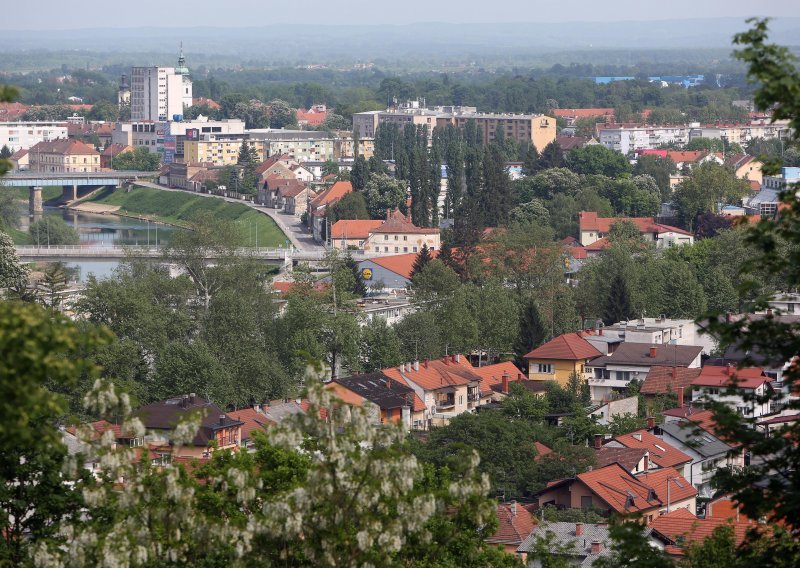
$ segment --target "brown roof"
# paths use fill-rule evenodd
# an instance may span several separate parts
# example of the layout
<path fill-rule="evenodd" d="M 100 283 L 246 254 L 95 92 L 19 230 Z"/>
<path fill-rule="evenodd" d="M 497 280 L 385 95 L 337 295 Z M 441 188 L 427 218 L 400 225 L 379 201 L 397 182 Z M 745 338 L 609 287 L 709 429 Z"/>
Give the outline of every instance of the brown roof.
<path fill-rule="evenodd" d="M 612 354 L 599 357 L 591 361 L 591 367 L 601 367 L 610 364 L 628 364 L 637 366 L 670 365 L 688 367 L 698 356 L 702 351 L 702 347 L 698 346 L 676 345 L 653 345 L 646 343 L 622 342 Z M 651 357 L 651 348 L 655 348 L 655 356 Z"/>
<path fill-rule="evenodd" d="M 403 254 L 375 257 L 368 260 L 388 270 L 404 277 L 410 279 L 414 263 L 419 253 L 408 253 Z M 433 258 L 438 255 L 438 251 L 430 251 Z"/>
<path fill-rule="evenodd" d="M 604 467 L 613 463 L 617 463 L 629 471 L 633 471 L 648 451 L 646 449 L 638 448 L 616 447 L 604 446 L 595 452 L 597 467 Z"/>
<path fill-rule="evenodd" d="M 102 152 L 102 156 L 107 157 L 117 156 L 122 153 L 135 150 L 132 146 L 126 144 L 122 144 L 114 143 L 104 148 Z"/>
<path fill-rule="evenodd" d="M 242 422 L 233 419 L 226 415 L 217 405 L 198 396 L 184 395 L 183 396 L 152 403 L 136 410 L 134 414 L 141 420 L 146 428 L 156 430 L 173 430 L 181 420 L 200 412 L 202 417 L 200 427 L 192 442 L 196 446 L 206 446 L 215 439 L 215 432 L 222 428 L 241 426 Z"/>
<path fill-rule="evenodd" d="M 579 221 L 580 231 L 595 231 L 601 233 L 608 233 L 613 225 L 618 222 L 630 222 L 637 226 L 641 233 L 653 233 L 674 232 L 685 235 L 691 235 L 691 233 L 679 228 L 659 223 L 653 217 L 612 217 L 606 218 L 598 216 L 597 212 L 589 212 L 583 211 L 579 213 Z"/>
<path fill-rule="evenodd" d="M 323 206 L 331 205 L 339 201 L 345 195 L 352 192 L 353 188 L 351 182 L 347 181 L 338 181 L 329 188 L 320 193 L 310 204 L 312 208 L 317 208 Z"/>
<path fill-rule="evenodd" d="M 762 368 L 749 368 L 737 369 L 727 366 L 706 365 L 702 369 L 700 374 L 692 383 L 693 386 L 704 386 L 725 388 L 735 385 L 736 388 L 753 390 L 756 389 L 765 383 L 771 383 L 772 379 L 766 376 Z"/>
<path fill-rule="evenodd" d="M 492 536 L 487 539 L 488 543 L 497 544 L 520 545 L 530 534 L 536 526 L 536 520 L 527 509 L 513 501 L 512 503 L 501 503 L 497 505 L 497 514 L 499 522 L 497 530 Z"/>
<path fill-rule="evenodd" d="M 588 117 L 613 116 L 616 111 L 612 108 L 579 108 L 575 109 L 550 109 L 554 117 L 573 117 L 577 118 Z"/>
<path fill-rule="evenodd" d="M 78 140 L 66 139 L 58 139 L 50 141 L 43 141 L 38 143 L 29 150 L 31 154 L 38 152 L 45 153 L 53 153 L 65 155 L 94 155 L 99 156 L 99 152 L 92 147 Z"/>
<path fill-rule="evenodd" d="M 506 375 L 510 383 L 514 382 L 518 380 L 522 380 L 522 373 L 513 362 L 503 362 L 472 369 L 474 373 L 481 377 L 480 391 L 482 395 L 490 395 L 495 391 L 494 387 L 502 384 L 503 375 Z"/>
<path fill-rule="evenodd" d="M 441 231 L 437 228 L 430 228 L 418 227 L 411 222 L 410 217 L 402 214 L 398 209 L 392 212 L 387 212 L 387 219 L 378 227 L 372 232 L 377 233 L 402 233 L 425 234 L 437 234 Z"/>
<path fill-rule="evenodd" d="M 618 436 L 613 438 L 618 442 L 627 448 L 643 449 L 649 451 L 650 455 L 650 461 L 661 468 L 668 468 L 673 466 L 687 463 L 692 461 L 691 457 L 646 430 L 640 430 L 635 432 Z"/>
<path fill-rule="evenodd" d="M 538 347 L 525 355 L 525 359 L 542 359 L 565 360 L 575 361 L 579 360 L 590 359 L 600 356 L 601 352 L 599 351 L 578 333 L 568 333 L 561 335 Z"/>
<path fill-rule="evenodd" d="M 746 532 L 751 525 L 742 522 L 736 523 L 729 519 L 713 518 L 700 519 L 684 508 L 680 508 L 654 519 L 649 526 L 656 536 L 665 539 L 670 546 L 665 547 L 668 553 L 674 555 L 682 555 L 684 546 L 690 543 L 698 543 L 711 536 L 715 528 L 728 524 L 733 527 L 735 542 L 737 546 L 743 542 Z"/>
<path fill-rule="evenodd" d="M 206 105 L 212 109 L 218 110 L 222 107 L 215 101 L 211 99 L 203 97 L 199 97 L 197 98 L 193 98 L 192 103 L 194 105 Z"/>
<path fill-rule="evenodd" d="M 694 379 L 700 374 L 702 368 L 692 368 L 668 366 L 657 365 L 650 368 L 648 373 L 640 390 L 641 394 L 666 394 L 670 392 L 677 393 L 678 389 L 689 387 Z"/>
<path fill-rule="evenodd" d="M 556 137 L 556 143 L 564 152 L 583 147 L 592 139 L 588 137 L 560 135 Z"/>
<path fill-rule="evenodd" d="M 19 160 L 25 157 L 30 152 L 26 149 L 20 149 L 15 152 L 9 157 L 10 160 L 15 161 Z"/>
<path fill-rule="evenodd" d="M 232 419 L 242 422 L 241 431 L 241 440 L 250 440 L 252 431 L 260 431 L 266 429 L 269 422 L 263 413 L 253 408 L 248 408 L 226 413 Z"/>

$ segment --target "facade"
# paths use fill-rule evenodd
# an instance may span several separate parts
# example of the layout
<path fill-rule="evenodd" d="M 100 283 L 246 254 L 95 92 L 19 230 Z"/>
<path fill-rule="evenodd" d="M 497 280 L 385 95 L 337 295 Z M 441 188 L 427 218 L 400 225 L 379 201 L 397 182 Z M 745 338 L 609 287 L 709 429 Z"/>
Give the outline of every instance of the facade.
<path fill-rule="evenodd" d="M 406 289 L 411 281 L 411 274 L 414 262 L 417 257 L 416 253 L 403 254 L 375 257 L 359 261 L 359 270 L 361 277 L 368 289 L 375 291 L 384 291 L 392 293 Z"/>
<path fill-rule="evenodd" d="M 20 149 L 13 153 L 9 158 L 12 165 L 12 170 L 17 171 L 28 170 L 30 165 L 29 158 L 29 151 L 25 149 Z"/>
<path fill-rule="evenodd" d="M 538 539 L 552 535 L 553 543 L 559 547 L 560 552 L 553 554 L 563 558 L 563 565 L 584 568 L 590 568 L 601 558 L 611 556 L 613 543 L 610 536 L 608 524 L 571 523 L 567 522 L 542 522 L 536 526 L 516 551 L 523 560 L 528 560 L 526 566 L 530 568 L 542 568 L 543 564 L 541 560 L 527 555 L 535 551 Z"/>
<path fill-rule="evenodd" d="M 636 225 L 644 239 L 655 244 L 657 248 L 666 248 L 686 244 L 693 244 L 694 238 L 692 234 L 682 229 L 658 223 L 655 218 L 606 218 L 598 217 L 597 212 L 579 212 L 580 245 L 588 247 L 607 237 L 613 225 L 618 222 L 630 222 Z"/>
<path fill-rule="evenodd" d="M 76 140 L 60 139 L 46 142 L 40 142 L 30 149 L 29 156 L 30 170 L 36 172 L 50 173 L 83 172 L 100 172 L 100 153 L 91 146 Z"/>
<path fill-rule="evenodd" d="M 760 402 L 756 399 L 773 393 L 772 379 L 766 376 L 762 368 L 753 368 L 736 369 L 731 366 L 725 366 L 705 365 L 698 377 L 692 381 L 693 393 L 693 406 L 701 407 L 706 403 L 711 402 L 722 403 L 746 418 L 759 418 L 773 413 L 770 401 Z M 727 391 L 735 387 L 735 392 Z"/>
<path fill-rule="evenodd" d="M 151 153 L 161 153 L 163 150 L 166 123 L 154 122 L 130 122 L 126 123 L 116 123 L 112 133 L 112 143 L 137 147 L 143 146 L 148 148 Z"/>
<path fill-rule="evenodd" d="M 689 141 L 689 128 L 685 125 L 654 125 L 632 124 L 597 124 L 597 138 L 600 144 L 610 149 L 618 151 L 626 155 L 636 150 L 657 148 L 663 145 L 673 145 L 685 146 Z"/>
<path fill-rule="evenodd" d="M 726 158 L 725 163 L 728 167 L 732 168 L 737 178 L 756 182 L 760 185 L 763 180 L 763 175 L 762 171 L 763 163 L 751 156 L 744 154 L 735 154 Z"/>
<path fill-rule="evenodd" d="M 664 345 L 656 346 L 650 344 L 625 342 L 619 345 L 613 353 L 592 359 L 586 366 L 586 371 L 590 374 L 589 383 L 592 401 L 607 400 L 625 392 L 632 379 L 643 381 L 649 372 L 650 368 L 656 365 L 662 366 L 667 365 L 695 368 L 700 367 L 702 348 L 697 346 Z"/>
<path fill-rule="evenodd" d="M 366 325 L 371 321 L 378 319 L 383 319 L 387 324 L 391 326 L 399 322 L 407 315 L 416 312 L 417 308 L 406 296 L 398 296 L 396 297 L 377 297 L 362 301 L 358 305 L 359 311 L 365 316 L 361 321 L 361 325 Z"/>
<path fill-rule="evenodd" d="M 675 319 L 663 317 L 649 318 L 644 317 L 637 319 L 619 322 L 603 327 L 603 336 L 609 338 L 618 338 L 620 342 L 649 343 L 655 345 L 683 345 L 702 346 L 704 355 L 710 355 L 717 347 L 716 341 L 707 334 L 700 334 L 698 325 L 691 319 Z M 587 338 L 590 342 L 594 338 Z"/>
<path fill-rule="evenodd" d="M 217 166 L 235 165 L 238 160 L 238 156 L 242 143 L 246 140 L 241 138 L 237 139 L 219 139 L 212 138 L 201 140 L 185 140 L 183 144 L 183 159 L 187 162 L 201 162 L 210 163 Z M 265 151 L 263 143 L 256 141 L 249 141 L 250 146 L 255 149 L 260 159 L 264 159 Z"/>
<path fill-rule="evenodd" d="M 387 255 L 411 253 L 418 253 L 425 245 L 431 251 L 438 251 L 440 247 L 440 232 L 439 228 L 417 227 L 411 222 L 410 215 L 404 215 L 399 210 L 387 211 L 387 218 L 378 226 L 371 230 L 363 244 L 363 252 Z"/>
<path fill-rule="evenodd" d="M 183 115 L 185 107 L 192 107 L 192 83 L 185 63 L 185 59 L 181 51 L 178 61 L 178 67 L 161 67 L 155 66 L 133 67 L 131 73 L 130 92 L 131 120 L 135 122 L 142 121 L 168 121 Z"/>
<path fill-rule="evenodd" d="M 587 341 L 582 333 L 568 333 L 557 337 L 531 351 L 524 357 L 528 363 L 528 377 L 532 380 L 554 380 L 563 386 L 567 385 L 570 375 L 575 373 L 582 379 L 588 378 L 587 369 L 589 362 L 603 354 Z"/>
<path fill-rule="evenodd" d="M 252 129 L 245 132 L 251 141 L 260 142 L 264 149 L 264 159 L 276 155 L 286 155 L 291 159 L 301 163 L 307 161 L 325 161 L 338 159 L 335 153 L 336 141 L 328 132 L 315 131 L 272 129 Z"/>
<path fill-rule="evenodd" d="M 320 242 L 327 239 L 327 223 L 325 215 L 328 207 L 336 203 L 345 195 L 353 191 L 352 183 L 348 181 L 337 181 L 333 185 L 317 194 L 317 196 L 308 203 L 308 210 L 307 221 L 313 233 L 313 237 L 315 241 Z"/>
<path fill-rule="evenodd" d="M 339 220 L 331 226 L 330 242 L 332 247 L 345 251 L 354 249 L 363 250 L 364 246 L 372 231 L 378 228 L 385 221 L 379 220 Z"/>
<path fill-rule="evenodd" d="M 68 126 L 66 122 L 32 121 L 34 122 L 0 122 L 0 147 L 6 146 L 13 152 L 22 149 L 29 149 L 39 143 L 68 138 Z"/>

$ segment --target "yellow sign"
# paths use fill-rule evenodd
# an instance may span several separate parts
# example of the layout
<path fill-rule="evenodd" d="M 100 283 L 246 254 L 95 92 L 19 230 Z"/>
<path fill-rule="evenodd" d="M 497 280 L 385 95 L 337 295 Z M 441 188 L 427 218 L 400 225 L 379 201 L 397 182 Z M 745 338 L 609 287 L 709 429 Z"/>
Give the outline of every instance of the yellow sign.
<path fill-rule="evenodd" d="M 361 272 L 361 276 L 363 280 L 371 280 L 373 274 L 372 269 L 367 268 L 363 268 Z"/>

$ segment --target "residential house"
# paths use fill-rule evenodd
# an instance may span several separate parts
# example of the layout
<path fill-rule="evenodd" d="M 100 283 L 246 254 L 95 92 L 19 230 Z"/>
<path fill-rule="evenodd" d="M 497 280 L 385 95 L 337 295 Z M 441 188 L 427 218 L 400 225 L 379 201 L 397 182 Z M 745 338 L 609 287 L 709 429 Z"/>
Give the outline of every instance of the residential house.
<path fill-rule="evenodd" d="M 135 410 L 134 415 L 141 420 L 147 430 L 146 441 L 159 444 L 161 452 L 169 456 L 206 457 L 217 449 L 237 449 L 241 443 L 241 430 L 242 422 L 231 418 L 213 403 L 193 393 L 161 401 L 152 403 Z M 173 440 L 173 432 L 180 422 L 191 419 L 197 415 L 200 419 L 200 427 L 189 445 L 176 445 Z"/>
<path fill-rule="evenodd" d="M 607 400 L 621 393 L 625 393 L 631 380 L 643 381 L 653 365 L 668 365 L 693 368 L 700 366 L 702 347 L 677 345 L 658 345 L 624 342 L 618 346 L 613 353 L 594 358 L 586 364 L 586 371 L 591 376 L 588 380 L 593 401 Z"/>
<path fill-rule="evenodd" d="M 332 247 L 342 250 L 363 250 L 364 246 L 372 231 L 380 226 L 385 222 L 382 220 L 373 220 L 339 220 L 331 226 L 330 242 Z"/>
<path fill-rule="evenodd" d="M 294 175 L 297 180 L 307 184 L 314 181 L 314 174 L 309 170 L 299 164 L 294 164 L 290 166 L 290 169 Z"/>
<path fill-rule="evenodd" d="M 307 188 L 306 184 L 294 178 L 287 179 L 276 176 L 271 176 L 266 178 L 262 187 L 258 191 L 258 196 L 259 202 L 270 208 L 281 209 L 285 209 L 287 195 L 298 195 Z"/>
<path fill-rule="evenodd" d="M 406 429 L 410 429 L 413 424 L 420 424 L 424 419 L 425 406 L 422 400 L 412 388 L 392 378 L 380 371 L 343 378 L 337 378 L 325 386 L 345 403 L 361 407 L 367 406 L 371 411 L 373 422 L 377 424 L 394 423 L 399 423 Z"/>
<path fill-rule="evenodd" d="M 737 178 L 756 182 L 760 185 L 763 180 L 763 172 L 762 174 L 763 163 L 752 156 L 745 154 L 734 154 L 729 156 L 725 160 L 725 165 L 732 169 Z"/>
<path fill-rule="evenodd" d="M 480 403 L 480 389 L 481 377 L 475 373 L 467 358 L 457 354 L 444 358 L 404 364 L 394 368 L 383 369 L 383 373 L 393 379 L 413 389 L 423 403 L 425 408 L 419 420 L 411 425 L 415 428 L 426 428 L 430 426 L 445 425 L 452 418 L 464 412 L 474 411 Z"/>
<path fill-rule="evenodd" d="M 721 467 L 744 467 L 744 455 L 740 449 L 719 438 L 715 433 L 715 425 L 711 411 L 696 412 L 689 407 L 675 410 L 679 412 L 664 411 L 666 422 L 658 427 L 659 437 L 692 458 L 687 479 L 695 486 L 702 497 L 711 497 L 714 492 L 711 481 L 717 469 Z"/>
<path fill-rule="evenodd" d="M 618 151 L 626 155 L 637 150 L 648 149 L 654 149 L 666 144 L 676 144 L 683 147 L 689 140 L 689 128 L 685 125 L 655 125 L 632 123 L 602 123 L 597 125 L 596 130 L 598 141 L 607 148 Z"/>
<path fill-rule="evenodd" d="M 716 341 L 709 335 L 700 333 L 701 327 L 691 319 L 676 319 L 661 316 L 657 317 L 645 317 L 614 323 L 602 328 L 604 337 L 618 337 L 622 342 L 645 343 L 656 345 L 666 344 L 681 345 L 702 346 L 704 355 L 710 355 L 717 347 Z"/>
<path fill-rule="evenodd" d="M 564 135 L 560 134 L 556 138 L 555 142 L 565 153 L 575 149 L 581 148 L 585 146 L 597 145 L 599 144 L 595 138 L 570 135 Z"/>
<path fill-rule="evenodd" d="M 665 365 L 657 365 L 650 368 L 640 388 L 640 393 L 647 397 L 654 397 L 658 395 L 676 394 L 679 398 L 679 402 L 678 406 L 683 406 L 683 398 L 685 389 L 691 390 L 692 381 L 701 373 L 702 369 L 698 367 L 692 368 L 680 367 Z"/>
<path fill-rule="evenodd" d="M 51 173 L 60 173 L 79 172 L 83 173 L 100 171 L 100 153 L 92 147 L 80 141 L 67 139 L 56 140 L 39 142 L 29 150 L 29 158 L 30 170 L 34 172 Z"/>
<path fill-rule="evenodd" d="M 256 167 L 255 171 L 260 178 L 262 184 L 267 178 L 276 177 L 287 179 L 296 179 L 290 167 L 298 163 L 283 154 L 279 154 L 268 157 Z"/>
<path fill-rule="evenodd" d="M 635 475 L 649 469 L 649 452 L 645 449 L 637 448 L 615 447 L 607 445 L 602 445 L 602 441 L 596 442 L 595 453 L 596 468 L 602 468 L 616 463 L 632 474 Z M 595 440 L 602 440 L 602 435 L 596 435 Z"/>
<path fill-rule="evenodd" d="M 514 363 L 509 361 L 474 368 L 473 372 L 481 377 L 480 391 L 481 395 L 480 401 L 482 405 L 492 402 L 499 402 L 506 398 L 510 392 L 513 385 L 519 385 L 535 395 L 544 395 L 547 386 L 541 381 L 534 381 L 527 379 Z"/>
<path fill-rule="evenodd" d="M 206 163 L 172 162 L 164 166 L 167 170 L 167 181 L 166 185 L 171 188 L 194 189 L 190 181 L 198 172 L 209 170 L 213 164 Z"/>
<path fill-rule="evenodd" d="M 327 226 L 326 215 L 328 207 L 332 206 L 348 193 L 352 192 L 353 188 L 351 182 L 347 181 L 338 181 L 326 189 L 318 193 L 316 197 L 309 202 L 307 213 L 307 221 L 313 232 L 314 241 L 321 242 L 327 240 Z"/>
<path fill-rule="evenodd" d="M 618 398 L 593 404 L 586 409 L 587 415 L 595 420 L 598 425 L 607 426 L 613 421 L 614 417 L 618 416 L 622 417 L 628 415 L 638 416 L 638 396 L 630 396 L 623 398 Z"/>
<path fill-rule="evenodd" d="M 675 559 L 684 558 L 686 545 L 698 545 L 713 534 L 714 530 L 720 527 L 729 526 L 733 529 L 734 544 L 738 546 L 744 541 L 747 531 L 752 528 L 757 528 L 757 523 L 738 514 L 733 518 L 709 517 L 699 518 L 686 509 L 677 509 L 654 519 L 649 525 L 650 532 L 649 537 L 654 544 L 665 551 L 669 556 Z"/>
<path fill-rule="evenodd" d="M 393 211 L 387 211 L 386 219 L 377 227 L 371 230 L 363 246 L 363 252 L 387 255 L 405 253 L 416 253 L 425 246 L 432 251 L 438 251 L 440 247 L 440 228 L 418 227 L 411 222 L 410 214 L 404 215 L 398 210 Z"/>
<path fill-rule="evenodd" d="M 646 241 L 655 243 L 657 248 L 666 248 L 686 244 L 693 244 L 694 238 L 692 234 L 682 229 L 658 223 L 655 218 L 648 217 L 644 218 L 606 218 L 598 217 L 597 212 L 579 212 L 579 220 L 580 242 L 582 246 L 587 247 L 608 236 L 614 223 L 621 222 L 631 222 L 638 228 L 641 235 Z"/>
<path fill-rule="evenodd" d="M 29 170 L 29 151 L 26 149 L 19 149 L 8 158 L 12 165 L 12 170 L 16 171 Z"/>
<path fill-rule="evenodd" d="M 208 186 L 214 187 L 219 185 L 219 177 L 220 169 L 206 169 L 204 168 L 199 170 L 186 181 L 186 189 L 196 192 L 205 192 Z"/>
<path fill-rule="evenodd" d="M 587 366 L 590 361 L 602 355 L 600 351 L 586 340 L 582 332 L 563 334 L 536 348 L 524 356 L 528 364 L 528 377 L 532 380 L 554 380 L 564 387 L 568 382 L 570 377 L 574 372 L 582 379 L 588 378 Z"/>
<path fill-rule="evenodd" d="M 106 169 L 113 169 L 113 160 L 122 153 L 131 152 L 135 149 L 131 146 L 123 144 L 110 144 L 101 151 L 100 158 L 100 167 Z"/>
<path fill-rule="evenodd" d="M 283 209 L 285 213 L 301 217 L 307 210 L 309 202 L 315 198 L 317 194 L 307 185 L 302 186 L 286 187 L 280 191 L 279 197 L 284 200 L 284 205 Z"/>
<path fill-rule="evenodd" d="M 535 494 L 539 507 L 550 505 L 567 508 L 598 509 L 608 514 L 616 513 L 621 515 L 638 514 L 648 521 L 665 512 L 683 507 L 695 511 L 697 490 L 673 468 L 645 472 L 635 476 L 617 462 L 605 467 L 595 469 L 572 477 L 549 483 L 547 487 Z"/>
<path fill-rule="evenodd" d="M 526 508 L 516 502 L 509 503 L 499 503 L 496 508 L 498 520 L 498 528 L 492 536 L 486 539 L 486 543 L 502 546 L 507 553 L 514 555 L 520 546 L 536 527 L 537 521 Z"/>
<path fill-rule="evenodd" d="M 771 401 L 760 402 L 757 398 L 773 394 L 772 379 L 766 376 L 762 368 L 750 368 L 736 369 L 729 365 L 724 366 L 706 365 L 697 378 L 691 382 L 694 389 L 693 405 L 699 407 L 708 402 L 723 403 L 745 417 L 750 418 L 758 418 L 772 413 L 777 410 L 771 406 Z M 735 392 L 728 391 L 735 388 Z"/>
<path fill-rule="evenodd" d="M 563 119 L 567 127 L 573 127 L 578 120 L 584 118 L 603 119 L 602 122 L 613 122 L 615 112 L 613 108 L 580 108 L 576 109 L 552 109 L 551 111 L 554 117 Z"/>
<path fill-rule="evenodd" d="M 241 428 L 240 444 L 242 448 L 248 449 L 253 448 L 255 440 L 253 432 L 265 432 L 270 424 L 262 410 L 259 404 L 253 407 L 229 412 L 227 414 L 231 419 L 242 423 Z"/>
<path fill-rule="evenodd" d="M 528 561 L 527 566 L 531 568 L 540 568 L 544 565 L 540 559 L 527 556 L 534 551 L 538 539 L 550 537 L 557 551 L 553 552 L 553 556 L 563 556 L 564 564 L 570 566 L 585 568 L 591 568 L 597 560 L 612 555 L 612 541 L 610 536 L 608 524 L 572 523 L 568 522 L 542 522 L 537 525 L 517 550 L 518 555 Z"/>
<path fill-rule="evenodd" d="M 645 429 L 634 432 L 617 436 L 602 447 L 607 448 L 626 448 L 646 451 L 648 455 L 647 464 L 643 471 L 659 469 L 672 468 L 679 472 L 687 479 L 690 475 L 689 467 L 693 458 Z M 654 428 L 654 423 L 649 427 Z"/>
<path fill-rule="evenodd" d="M 411 302 L 407 296 L 403 295 L 397 296 L 387 296 L 379 297 L 375 296 L 362 301 L 357 304 L 358 309 L 365 317 L 361 319 L 361 325 L 364 326 L 375 319 L 379 318 L 384 320 L 388 326 L 392 326 L 400 321 L 407 315 L 417 311 L 417 306 Z"/>
<path fill-rule="evenodd" d="M 319 126 L 324 123 L 327 117 L 327 109 L 325 104 L 317 104 L 316 105 L 312 105 L 310 109 L 298 108 L 296 111 L 297 122 L 300 127 L 315 126 Z"/>

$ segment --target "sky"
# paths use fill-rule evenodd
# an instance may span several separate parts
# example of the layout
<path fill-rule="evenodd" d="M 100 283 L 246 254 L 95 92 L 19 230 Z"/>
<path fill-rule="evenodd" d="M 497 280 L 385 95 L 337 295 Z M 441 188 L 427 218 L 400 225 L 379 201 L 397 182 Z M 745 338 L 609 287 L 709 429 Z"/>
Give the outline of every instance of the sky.
<path fill-rule="evenodd" d="M 426 0 L 406 0 L 391 3 L 384 0 L 306 0 L 299 2 L 268 0 L 196 0 L 190 3 L 174 0 L 137 0 L 133 2 L 111 2 L 107 0 L 36 0 L 35 8 L 14 10 L 14 16 L 0 18 L 0 30 L 44 30 L 100 28 L 173 27 L 213 26 L 218 27 L 246 27 L 289 23 L 300 24 L 305 23 L 339 25 L 346 24 L 366 25 L 380 23 L 406 24 L 429 22 L 463 23 L 548 22 L 589 22 L 634 21 L 727 17 L 744 18 L 753 16 L 800 17 L 800 0 L 673 0 L 663 1 L 621 0 Z"/>

